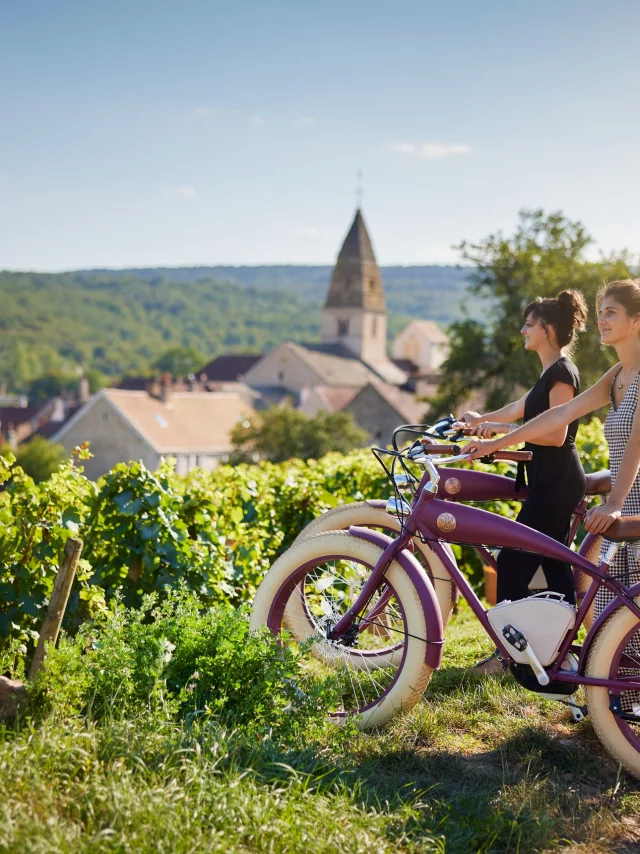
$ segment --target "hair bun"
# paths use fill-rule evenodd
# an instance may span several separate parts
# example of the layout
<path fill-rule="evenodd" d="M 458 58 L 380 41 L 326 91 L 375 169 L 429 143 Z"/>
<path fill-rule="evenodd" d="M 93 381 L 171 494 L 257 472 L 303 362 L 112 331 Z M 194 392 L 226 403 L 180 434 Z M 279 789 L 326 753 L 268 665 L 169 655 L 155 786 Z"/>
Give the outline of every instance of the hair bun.
<path fill-rule="evenodd" d="M 569 289 L 561 292 L 557 295 L 558 302 L 568 311 L 572 321 L 572 326 L 582 332 L 585 328 L 588 315 L 588 310 L 586 302 L 581 292 L 576 290 Z"/>

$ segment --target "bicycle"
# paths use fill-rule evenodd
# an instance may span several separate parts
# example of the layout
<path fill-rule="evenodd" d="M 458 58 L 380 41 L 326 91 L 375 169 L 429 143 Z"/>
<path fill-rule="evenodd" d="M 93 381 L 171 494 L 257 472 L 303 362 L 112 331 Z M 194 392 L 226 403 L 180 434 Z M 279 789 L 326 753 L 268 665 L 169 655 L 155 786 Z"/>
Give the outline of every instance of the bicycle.
<path fill-rule="evenodd" d="M 331 530 L 347 530 L 352 526 L 381 529 L 396 534 L 400 532 L 400 524 L 393 514 L 394 504 L 379 498 L 350 503 L 332 508 L 310 522 L 297 536 L 292 547 L 308 537 Z M 513 478 L 469 468 L 439 482 L 438 497 L 453 502 L 480 502 L 492 500 L 523 501 L 527 494 L 526 486 L 518 486 Z M 454 417 L 450 415 L 433 425 L 401 425 L 393 432 L 392 445 L 398 452 L 397 437 L 400 433 L 417 433 L 421 438 L 405 451 L 409 456 L 417 446 L 420 452 L 454 455 L 460 453 L 460 447 L 455 443 L 464 436 L 462 430 L 453 429 Z M 442 614 L 443 624 L 446 628 L 458 598 L 458 591 L 437 557 L 418 537 L 413 537 L 414 552 L 430 576 Z M 610 492 L 611 484 L 609 471 L 587 474 L 586 495 L 573 513 L 568 543 L 573 542 L 586 512 L 589 498 Z M 302 603 L 303 594 L 302 586 L 298 584 L 298 590 L 293 593 L 285 613 L 285 624 L 296 640 L 303 640 L 314 631 Z M 602 537 L 587 535 L 577 551 L 591 561 L 598 558 Z M 578 571 L 576 581 L 578 598 L 584 597 L 591 582 L 591 578 Z M 394 479 L 399 492 L 410 489 L 413 474 L 405 471 Z M 496 570 L 496 556 L 486 549 L 480 547 L 475 550 L 484 564 Z M 528 452 L 512 452 L 498 458 L 516 462 L 530 459 Z M 423 444 L 428 441 L 448 440 L 446 444 Z M 590 613 L 584 622 L 587 627 L 592 623 Z"/>
<path fill-rule="evenodd" d="M 399 710 L 411 708 L 423 696 L 433 671 L 441 666 L 444 640 L 443 620 L 431 580 L 408 548 L 413 537 L 419 537 L 435 555 L 484 628 L 517 681 L 527 688 L 567 702 L 576 721 L 590 713 L 597 736 L 605 747 L 630 773 L 640 778 L 640 583 L 628 589 L 607 573 L 617 547 L 615 542 L 598 565 L 554 540 L 519 523 L 465 504 L 453 504 L 438 497 L 440 474 L 436 467 L 467 460 L 465 455 L 436 459 L 424 454 L 413 459 L 426 469 L 412 506 L 399 504 L 400 533 L 393 539 L 380 532 L 357 527 L 313 535 L 279 557 L 265 577 L 256 594 L 251 617 L 252 629 L 265 625 L 284 643 L 297 643 L 284 630 L 284 612 L 291 594 L 302 581 L 304 585 L 304 607 L 314 626 L 313 642 L 299 645 L 302 673 L 329 673 L 341 684 L 340 697 L 329 712 L 337 722 L 351 716 L 360 728 L 382 725 Z M 594 580 L 577 610 L 555 594 L 541 594 L 486 610 L 457 566 L 450 544 L 521 549 L 568 562 Z M 576 643 L 578 632 L 602 585 L 616 597 L 592 625 L 582 645 Z M 614 542 L 640 538 L 640 519 L 619 519 L 605 535 Z M 586 707 L 581 707 L 572 696 L 581 685 L 586 691 Z M 407 452 L 375 449 L 380 453 L 408 459 Z"/>

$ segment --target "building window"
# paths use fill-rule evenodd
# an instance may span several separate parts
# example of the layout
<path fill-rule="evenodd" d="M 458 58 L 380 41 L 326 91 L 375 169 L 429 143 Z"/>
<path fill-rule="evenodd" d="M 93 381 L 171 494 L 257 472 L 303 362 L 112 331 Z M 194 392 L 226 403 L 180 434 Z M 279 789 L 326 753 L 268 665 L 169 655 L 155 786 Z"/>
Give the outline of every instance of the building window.
<path fill-rule="evenodd" d="M 374 315 L 372 318 L 372 335 L 375 336 L 377 332 L 377 316 Z"/>
<path fill-rule="evenodd" d="M 348 335 L 349 331 L 349 319 L 338 319 L 338 336 L 343 337 Z"/>
<path fill-rule="evenodd" d="M 284 381 L 284 371 L 279 371 L 278 374 L 278 379 L 280 383 L 283 383 Z"/>

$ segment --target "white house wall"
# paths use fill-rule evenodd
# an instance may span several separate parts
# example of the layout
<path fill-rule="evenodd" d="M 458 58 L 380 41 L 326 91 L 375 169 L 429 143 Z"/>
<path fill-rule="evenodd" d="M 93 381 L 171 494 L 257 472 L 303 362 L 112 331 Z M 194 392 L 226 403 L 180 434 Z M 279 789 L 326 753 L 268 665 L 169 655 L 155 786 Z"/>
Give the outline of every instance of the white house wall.
<path fill-rule="evenodd" d="M 93 405 L 87 406 L 85 414 L 80 413 L 73 424 L 72 423 L 58 440 L 69 453 L 76 446 L 89 441 L 92 458 L 84 463 L 85 474 L 91 479 L 95 480 L 118 463 L 141 459 L 149 470 L 155 470 L 161 457 L 142 440 L 128 423 L 105 399 L 101 397 Z"/>

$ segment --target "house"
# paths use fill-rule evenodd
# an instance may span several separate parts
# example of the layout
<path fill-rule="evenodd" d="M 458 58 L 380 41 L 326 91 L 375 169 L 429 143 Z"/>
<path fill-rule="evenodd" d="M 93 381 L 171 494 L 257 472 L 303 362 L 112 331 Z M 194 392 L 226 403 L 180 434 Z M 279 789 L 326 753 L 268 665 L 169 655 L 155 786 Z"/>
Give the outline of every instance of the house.
<path fill-rule="evenodd" d="M 394 361 L 406 360 L 413 363 L 416 367 L 418 374 L 434 373 L 438 370 L 448 355 L 449 347 L 449 338 L 434 321 L 418 319 L 410 322 L 395 338 L 392 344 L 392 356 Z"/>
<path fill-rule="evenodd" d="M 368 432 L 371 441 L 386 444 L 390 442 L 394 429 L 402 424 L 419 424 L 424 422 L 424 417 L 427 406 L 424 401 L 417 401 L 412 393 L 390 385 L 378 382 L 369 384 L 358 391 L 344 409 L 352 414 L 357 424 Z"/>
<path fill-rule="evenodd" d="M 96 479 L 120 462 L 141 459 L 149 470 L 155 470 L 164 456 L 175 456 L 177 473 L 184 474 L 196 466 L 211 470 L 227 459 L 232 449 L 230 434 L 236 423 L 250 416 L 253 410 L 247 396 L 238 390 L 174 392 L 168 385 L 163 385 L 159 395 L 140 390 L 104 389 L 92 398 L 51 437 L 69 450 L 89 440 L 93 458 L 85 463 L 85 471 L 88 477 Z"/>

